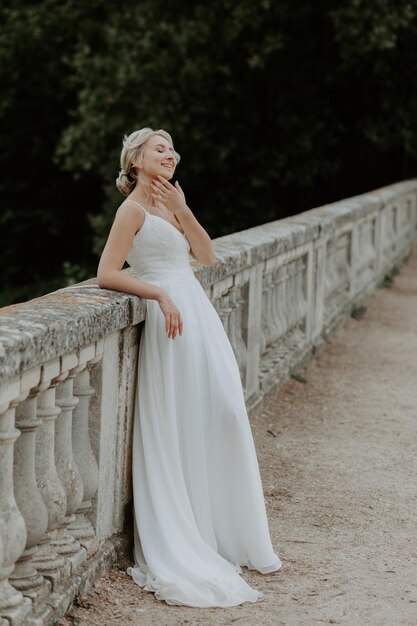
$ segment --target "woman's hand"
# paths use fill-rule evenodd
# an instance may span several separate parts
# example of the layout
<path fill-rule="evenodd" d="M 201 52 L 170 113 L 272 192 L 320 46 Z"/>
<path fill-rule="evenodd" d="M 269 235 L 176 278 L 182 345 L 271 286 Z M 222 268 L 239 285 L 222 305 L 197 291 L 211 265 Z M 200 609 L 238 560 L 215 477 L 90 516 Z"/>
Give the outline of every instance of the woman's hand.
<path fill-rule="evenodd" d="M 165 318 L 166 326 L 166 330 L 168 334 L 168 338 L 176 339 L 175 338 L 178 332 L 182 335 L 183 328 L 183 324 L 181 316 L 179 311 L 170 297 L 165 291 L 162 296 L 158 299 L 158 303 Z"/>
<path fill-rule="evenodd" d="M 161 175 L 158 176 L 152 180 L 152 196 L 155 200 L 160 202 L 175 214 L 186 210 L 187 206 L 184 193 L 177 180 L 174 185 L 173 185 Z"/>

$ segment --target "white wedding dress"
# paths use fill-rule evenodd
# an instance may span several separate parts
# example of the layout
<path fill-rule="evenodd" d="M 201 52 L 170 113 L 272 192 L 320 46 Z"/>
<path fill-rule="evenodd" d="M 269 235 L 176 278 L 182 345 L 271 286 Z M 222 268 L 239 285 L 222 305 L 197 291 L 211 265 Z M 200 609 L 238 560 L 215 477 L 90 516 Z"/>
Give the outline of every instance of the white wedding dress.
<path fill-rule="evenodd" d="M 172 298 L 183 319 L 183 334 L 169 339 L 165 327 L 165 319 L 156 300 L 146 300 L 146 318 L 140 341 L 134 422 L 132 462 L 134 509 L 134 566 L 127 571 L 139 586 L 155 593 L 155 597 L 169 604 L 199 607 L 229 607 L 258 600 L 263 594 L 249 586 L 241 576 L 241 564 L 265 574 L 277 570 L 283 565 L 271 544 L 262 485 L 251 429 L 246 409 L 238 366 L 230 343 L 219 316 L 193 272 L 189 256 L 190 246 L 186 236 L 166 220 L 150 213 L 145 211 L 144 223 L 134 238 L 126 260 L 141 280 L 161 286 Z"/>

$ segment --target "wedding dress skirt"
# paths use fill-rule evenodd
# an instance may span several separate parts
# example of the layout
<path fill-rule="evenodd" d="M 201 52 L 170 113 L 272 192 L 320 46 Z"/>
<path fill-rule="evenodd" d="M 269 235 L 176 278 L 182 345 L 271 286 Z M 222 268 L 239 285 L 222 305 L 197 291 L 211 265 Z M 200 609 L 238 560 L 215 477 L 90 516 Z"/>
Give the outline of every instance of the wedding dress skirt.
<path fill-rule="evenodd" d="M 137 584 L 168 604 L 198 607 L 229 607 L 258 600 L 263 593 L 249 586 L 240 575 L 242 565 L 265 574 L 277 570 L 283 565 L 272 547 L 259 468 L 236 359 L 220 318 L 194 274 L 189 261 L 190 247 L 185 235 L 164 219 L 146 212 L 145 221 L 133 241 L 127 260 L 141 279 L 160 286 L 171 296 L 182 316 L 184 334 L 168 339 L 164 317 L 156 300 L 146 300 L 146 316 L 139 347 L 138 374 L 134 410 L 132 465 L 134 508 L 134 567 L 127 570 Z"/>

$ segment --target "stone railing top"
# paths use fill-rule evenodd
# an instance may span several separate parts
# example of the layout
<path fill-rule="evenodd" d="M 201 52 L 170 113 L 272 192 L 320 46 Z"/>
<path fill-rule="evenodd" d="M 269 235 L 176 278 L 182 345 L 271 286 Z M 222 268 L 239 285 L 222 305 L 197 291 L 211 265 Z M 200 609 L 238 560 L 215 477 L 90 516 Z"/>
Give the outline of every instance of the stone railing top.
<path fill-rule="evenodd" d="M 24 371 L 53 359 L 144 319 L 145 307 L 141 298 L 128 293 L 98 288 L 96 277 L 28 301 L 0 308 L 0 381 L 10 379 Z M 417 179 L 410 179 L 360 195 L 308 210 L 299 214 L 214 239 L 217 263 L 203 267 L 193 264 L 197 277 L 205 288 L 246 268 L 311 241 L 323 234 L 327 236 L 345 224 L 372 213 L 404 195 L 417 190 Z"/>

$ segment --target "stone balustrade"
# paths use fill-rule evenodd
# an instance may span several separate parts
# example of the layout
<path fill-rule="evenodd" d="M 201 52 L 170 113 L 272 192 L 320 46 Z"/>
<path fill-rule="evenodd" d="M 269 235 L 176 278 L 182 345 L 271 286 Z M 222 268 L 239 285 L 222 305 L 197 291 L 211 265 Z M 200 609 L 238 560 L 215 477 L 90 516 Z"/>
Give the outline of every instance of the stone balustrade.
<path fill-rule="evenodd" d="M 86 589 L 113 558 L 117 539 L 131 518 L 131 438 L 138 349 L 145 311 L 142 299 L 130 294 L 98 288 L 95 278 L 32 300 L 0 309 L 0 624 L 49 624 L 65 611 L 75 593 Z M 216 309 L 226 329 L 237 358 L 249 413 L 257 410 L 266 395 L 276 390 L 301 363 L 308 359 L 333 330 L 409 254 L 417 236 L 417 179 L 412 179 L 214 240 L 217 264 L 196 269 L 197 276 Z"/>

